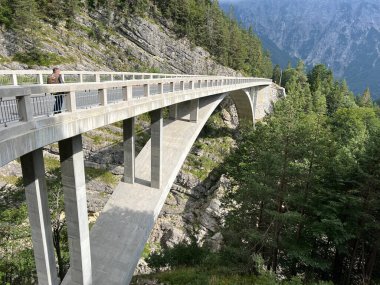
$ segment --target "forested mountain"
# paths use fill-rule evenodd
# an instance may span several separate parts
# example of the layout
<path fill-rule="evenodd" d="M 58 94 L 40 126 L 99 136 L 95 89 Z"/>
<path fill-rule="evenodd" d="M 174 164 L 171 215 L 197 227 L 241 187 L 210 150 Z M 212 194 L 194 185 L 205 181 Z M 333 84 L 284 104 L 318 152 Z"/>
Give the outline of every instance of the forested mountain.
<path fill-rule="evenodd" d="M 325 64 L 332 69 L 338 78 L 345 79 L 352 90 L 356 93 L 361 93 L 369 86 L 375 99 L 380 97 L 380 84 L 378 78 L 380 71 L 380 54 L 379 50 L 380 40 L 380 2 L 376 0 L 244 0 L 221 0 L 224 11 L 230 11 L 230 5 L 233 4 L 233 13 L 237 20 L 248 26 L 252 25 L 254 29 L 263 40 L 265 45 L 273 54 L 273 62 L 286 68 L 286 60 L 297 58 L 304 60 L 307 65 L 312 66 L 319 63 Z"/>

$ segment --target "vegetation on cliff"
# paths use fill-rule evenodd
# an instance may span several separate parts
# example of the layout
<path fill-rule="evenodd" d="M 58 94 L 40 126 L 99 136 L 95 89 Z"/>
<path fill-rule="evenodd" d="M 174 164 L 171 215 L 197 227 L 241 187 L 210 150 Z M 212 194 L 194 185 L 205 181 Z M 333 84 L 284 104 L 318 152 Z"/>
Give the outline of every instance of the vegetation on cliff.
<path fill-rule="evenodd" d="M 128 18 L 138 16 L 145 17 L 164 25 L 175 32 L 180 37 L 186 37 L 196 46 L 200 46 L 206 48 L 218 63 L 230 67 L 247 75 L 267 77 L 271 77 L 272 71 L 272 66 L 269 54 L 263 50 L 260 40 L 251 29 L 247 30 L 240 27 L 237 21 L 224 14 L 219 6 L 218 1 L 202 0 L 188 0 L 184 1 L 168 0 L 157 1 L 153 0 L 120 0 L 104 1 L 88 0 L 84 1 L 76 0 L 54 2 L 43 0 L 0 0 L 0 24 L 17 33 L 20 42 L 29 46 L 28 51 L 23 54 L 19 54 L 13 59 L 29 64 L 47 65 L 62 63 L 65 59 L 43 50 L 39 42 L 39 31 L 44 23 L 55 26 L 64 24 L 67 29 L 77 29 L 78 25 L 75 20 L 77 15 L 82 14 L 92 15 L 97 12 L 102 12 L 102 20 L 97 27 L 93 28 L 89 33 L 95 41 L 101 39 L 101 31 L 106 26 L 110 33 L 117 31 L 122 24 L 128 22 Z"/>

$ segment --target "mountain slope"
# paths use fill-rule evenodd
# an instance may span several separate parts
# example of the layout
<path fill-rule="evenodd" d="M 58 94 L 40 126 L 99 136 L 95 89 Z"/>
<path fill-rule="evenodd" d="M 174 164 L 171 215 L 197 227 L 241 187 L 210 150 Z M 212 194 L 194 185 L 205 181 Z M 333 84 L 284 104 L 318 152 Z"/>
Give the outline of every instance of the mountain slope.
<path fill-rule="evenodd" d="M 258 34 L 267 38 L 270 42 L 265 46 L 272 51 L 278 49 L 293 57 L 303 59 L 307 65 L 314 65 L 318 63 L 323 63 L 332 68 L 337 76 L 348 81 L 349 86 L 356 93 L 363 92 L 368 85 L 376 99 L 380 97 L 380 84 L 377 78 L 380 71 L 380 2 L 376 0 L 311 0 L 307 1 L 299 0 L 243 0 L 239 1 L 225 0 L 221 5 L 224 10 L 229 10 L 230 5 L 234 4 L 234 13 L 237 19 L 247 26 L 252 25 Z M 284 63 L 274 60 L 274 63 Z"/>

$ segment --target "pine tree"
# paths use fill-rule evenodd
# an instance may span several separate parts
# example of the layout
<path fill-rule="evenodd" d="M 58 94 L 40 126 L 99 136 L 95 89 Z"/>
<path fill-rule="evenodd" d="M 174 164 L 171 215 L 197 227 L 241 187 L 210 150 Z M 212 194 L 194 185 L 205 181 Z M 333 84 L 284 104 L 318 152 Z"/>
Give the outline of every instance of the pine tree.
<path fill-rule="evenodd" d="M 358 98 L 358 105 L 361 107 L 371 107 L 373 106 L 373 102 L 371 96 L 371 94 L 369 88 L 366 88 L 366 89 L 362 95 Z"/>
<path fill-rule="evenodd" d="M 273 82 L 275 82 L 275 83 L 280 85 L 281 83 L 282 71 L 279 65 L 278 64 L 274 67 L 273 71 L 273 75 L 272 78 Z"/>

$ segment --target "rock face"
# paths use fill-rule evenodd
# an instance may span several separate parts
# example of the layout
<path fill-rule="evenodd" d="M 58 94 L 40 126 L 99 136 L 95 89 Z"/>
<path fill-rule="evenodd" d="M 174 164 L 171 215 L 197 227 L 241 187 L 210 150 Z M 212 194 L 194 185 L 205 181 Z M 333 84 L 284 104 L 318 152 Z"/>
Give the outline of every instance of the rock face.
<path fill-rule="evenodd" d="M 40 36 L 42 44 L 44 50 L 58 54 L 67 59 L 60 67 L 65 70 L 104 70 L 127 71 L 144 70 L 148 69 L 165 73 L 207 74 L 224 75 L 235 75 L 240 74 L 215 62 L 207 51 L 199 47 L 195 47 L 185 38 L 178 39 L 172 31 L 163 25 L 144 18 L 134 17 L 126 19 L 117 19 L 106 28 L 100 29 L 99 24 L 104 17 L 101 10 L 99 12 L 87 15 L 81 14 L 76 20 L 78 27 L 69 31 L 59 26 L 54 29 L 47 24 L 43 25 Z M 21 45 L 16 41 L 16 37 L 12 32 L 0 30 L 0 69 L 23 69 L 29 66 L 12 61 L 12 56 L 17 52 L 27 50 L 27 44 Z M 47 67 L 31 66 L 38 69 Z"/>
<path fill-rule="evenodd" d="M 356 92 L 363 92 L 368 85 L 375 97 L 380 97 L 380 86 L 377 79 L 380 69 L 380 2 L 376 0 L 311 0 L 307 1 L 299 0 L 257 0 L 253 6 L 251 0 L 243 0 L 237 1 L 225 0 L 221 2 L 224 9 L 228 10 L 231 3 L 235 5 L 234 10 L 237 18 L 247 25 L 253 25 L 254 29 L 260 36 L 266 46 L 273 55 L 283 56 L 287 54 L 289 58 L 300 58 L 310 65 L 321 63 L 328 65 L 340 78 L 346 78 L 350 87 Z M 273 58 L 273 63 L 280 63 L 280 58 Z M 287 60 L 283 63 L 286 67 Z"/>

